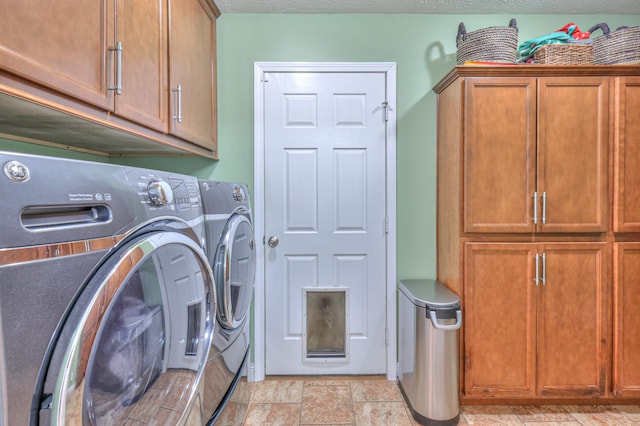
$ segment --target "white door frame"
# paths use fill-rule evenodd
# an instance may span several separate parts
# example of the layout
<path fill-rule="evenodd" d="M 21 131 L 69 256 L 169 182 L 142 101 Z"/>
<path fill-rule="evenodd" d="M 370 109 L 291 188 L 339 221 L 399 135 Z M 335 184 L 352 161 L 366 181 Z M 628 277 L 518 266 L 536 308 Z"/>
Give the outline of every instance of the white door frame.
<path fill-rule="evenodd" d="M 265 314 L 265 253 L 264 244 L 259 244 L 264 238 L 265 153 L 264 148 L 264 74 L 268 72 L 385 72 L 387 100 L 389 106 L 388 113 L 386 151 L 386 206 L 388 221 L 388 230 L 386 244 L 386 299 L 387 357 L 386 374 L 388 380 L 397 380 L 397 368 L 396 308 L 397 300 L 396 265 L 396 63 L 390 62 L 274 62 L 254 62 L 254 199 L 253 210 L 254 218 L 261 218 L 253 222 L 256 241 L 256 273 L 253 322 L 254 326 L 254 334 L 253 339 L 254 353 L 249 376 L 249 381 L 263 381 L 265 377 L 265 329 L 266 325 Z"/>

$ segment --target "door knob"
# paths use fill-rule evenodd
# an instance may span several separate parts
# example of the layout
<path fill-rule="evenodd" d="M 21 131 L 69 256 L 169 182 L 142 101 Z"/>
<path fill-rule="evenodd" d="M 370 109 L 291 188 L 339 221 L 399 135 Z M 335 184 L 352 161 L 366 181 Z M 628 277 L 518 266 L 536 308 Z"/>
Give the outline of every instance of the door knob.
<path fill-rule="evenodd" d="M 279 243 L 279 239 L 275 236 L 270 236 L 267 242 L 270 247 L 276 247 Z"/>

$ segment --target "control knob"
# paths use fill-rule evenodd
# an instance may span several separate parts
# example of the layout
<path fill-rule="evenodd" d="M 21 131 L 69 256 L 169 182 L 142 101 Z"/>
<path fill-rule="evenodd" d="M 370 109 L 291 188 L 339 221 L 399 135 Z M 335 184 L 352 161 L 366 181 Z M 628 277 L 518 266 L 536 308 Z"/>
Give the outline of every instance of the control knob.
<path fill-rule="evenodd" d="M 152 204 L 156 206 L 163 206 L 169 204 L 173 201 L 173 194 L 171 186 L 166 182 L 162 180 L 153 180 L 148 183 L 147 188 L 147 192 L 149 197 Z"/>

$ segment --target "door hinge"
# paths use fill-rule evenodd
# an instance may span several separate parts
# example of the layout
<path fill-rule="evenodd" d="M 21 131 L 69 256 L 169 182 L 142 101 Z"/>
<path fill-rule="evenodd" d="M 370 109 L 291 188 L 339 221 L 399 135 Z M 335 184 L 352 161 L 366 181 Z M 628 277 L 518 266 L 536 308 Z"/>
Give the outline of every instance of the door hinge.
<path fill-rule="evenodd" d="M 385 327 L 385 344 L 388 345 L 389 343 L 389 328 L 387 327 Z"/>
<path fill-rule="evenodd" d="M 386 123 L 388 120 L 389 115 L 389 111 L 390 107 L 388 101 L 386 101 L 386 100 L 382 102 L 382 106 L 384 110 L 385 120 Z"/>
<path fill-rule="evenodd" d="M 389 219 L 387 215 L 385 218 L 384 224 L 384 228 L 385 234 L 388 234 L 389 230 Z"/>

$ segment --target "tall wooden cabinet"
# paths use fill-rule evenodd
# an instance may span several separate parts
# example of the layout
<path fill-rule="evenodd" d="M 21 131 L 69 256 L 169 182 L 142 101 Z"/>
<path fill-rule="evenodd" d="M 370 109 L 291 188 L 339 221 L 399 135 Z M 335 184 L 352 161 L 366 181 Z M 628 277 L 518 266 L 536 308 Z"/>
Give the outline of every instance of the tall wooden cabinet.
<path fill-rule="evenodd" d="M 638 379 L 631 371 L 640 370 L 640 358 L 630 355 L 640 350 L 640 339 L 636 325 L 629 325 L 628 298 L 616 299 L 614 316 L 614 290 L 633 287 L 632 281 L 620 277 L 621 264 L 629 265 L 619 246 L 613 254 L 618 239 L 633 240 L 640 225 L 640 171 L 640 128 L 633 117 L 640 107 L 640 66 L 543 66 L 487 67 L 457 66 L 434 89 L 438 96 L 438 243 L 438 279 L 461 295 L 464 315 L 461 344 L 461 392 L 463 403 L 489 399 L 498 402 L 517 400 L 559 401 L 570 399 L 604 399 L 640 391 Z M 616 234 L 614 226 L 628 226 Z"/>
<path fill-rule="evenodd" d="M 51 111 L 50 125 L 38 133 L 45 141 L 61 139 L 67 144 L 118 154 L 145 154 L 175 152 L 183 151 L 213 157 L 217 156 L 216 113 L 215 20 L 218 12 L 211 0 L 159 0 L 141 2 L 131 0 L 71 1 L 39 2 L 28 0 L 14 3 L 0 17 L 0 95 L 9 97 L 3 115 L 8 117 L 5 122 L 0 122 L 0 132 L 30 137 L 33 133 L 14 124 L 25 120 L 31 128 L 41 126 L 38 119 Z M 76 133 L 85 132 L 85 138 L 75 142 L 70 127 Z M 128 146 L 117 143 L 118 139 L 126 140 L 126 134 L 132 139 Z M 100 142 L 112 135 L 114 143 Z M 93 147 L 85 141 L 95 139 Z M 15 99 L 27 101 L 19 105 Z M 135 136 L 141 139 L 137 147 Z"/>

